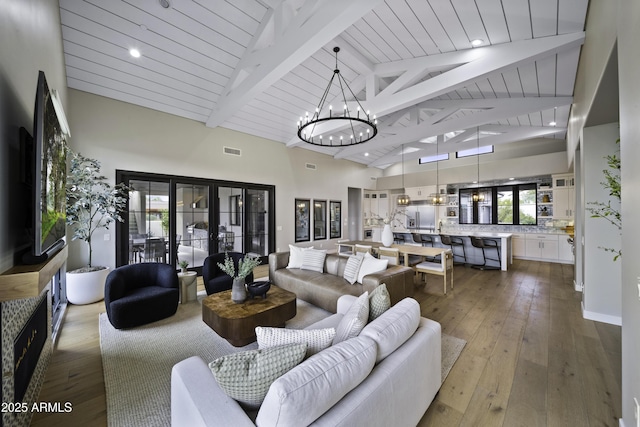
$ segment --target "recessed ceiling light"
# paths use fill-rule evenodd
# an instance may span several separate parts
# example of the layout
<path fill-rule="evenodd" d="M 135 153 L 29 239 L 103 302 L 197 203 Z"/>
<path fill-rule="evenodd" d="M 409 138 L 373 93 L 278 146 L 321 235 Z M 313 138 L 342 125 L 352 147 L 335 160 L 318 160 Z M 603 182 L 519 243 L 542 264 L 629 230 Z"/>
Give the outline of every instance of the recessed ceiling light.
<path fill-rule="evenodd" d="M 484 40 L 480 39 L 475 39 L 471 41 L 471 45 L 475 47 L 479 46 L 483 44 L 484 44 Z"/>
<path fill-rule="evenodd" d="M 169 8 L 170 6 L 170 4 L 168 0 L 159 0 L 160 5 L 164 8 Z"/>
<path fill-rule="evenodd" d="M 129 50 L 130 55 L 135 58 L 139 58 L 141 55 L 140 51 L 134 48 L 133 48 Z"/>
<path fill-rule="evenodd" d="M 365 157 L 369 156 L 369 154 L 370 153 L 366 152 L 364 154 Z"/>
<path fill-rule="evenodd" d="M 552 126 L 556 126 L 556 122 L 554 121 L 552 121 L 548 123 L 550 124 L 548 125 Z"/>
<path fill-rule="evenodd" d="M 515 178 L 514 177 L 510 177 L 509 180 L 514 180 Z"/>

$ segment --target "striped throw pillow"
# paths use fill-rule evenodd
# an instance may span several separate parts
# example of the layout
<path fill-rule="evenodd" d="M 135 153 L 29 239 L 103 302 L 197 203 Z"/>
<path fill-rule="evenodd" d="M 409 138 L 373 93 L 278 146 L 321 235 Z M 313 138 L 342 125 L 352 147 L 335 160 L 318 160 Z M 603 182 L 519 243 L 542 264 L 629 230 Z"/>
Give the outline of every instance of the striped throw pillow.
<path fill-rule="evenodd" d="M 359 271 L 364 258 L 363 256 L 359 255 L 353 255 L 348 258 L 343 275 L 343 278 L 347 280 L 352 286 L 357 280 Z"/>
<path fill-rule="evenodd" d="M 327 251 L 323 250 L 310 249 L 303 252 L 303 257 L 302 264 L 300 269 L 315 271 L 323 274 L 324 267 L 324 263 Z"/>

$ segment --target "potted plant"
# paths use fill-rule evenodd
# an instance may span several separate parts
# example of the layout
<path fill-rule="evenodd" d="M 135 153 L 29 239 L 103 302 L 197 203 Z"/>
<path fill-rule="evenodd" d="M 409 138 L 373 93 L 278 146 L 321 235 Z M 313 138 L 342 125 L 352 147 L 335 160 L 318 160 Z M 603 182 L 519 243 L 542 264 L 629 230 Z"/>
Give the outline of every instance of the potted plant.
<path fill-rule="evenodd" d="M 122 221 L 121 213 L 126 207 L 129 188 L 121 183 L 112 187 L 107 181 L 107 177 L 100 175 L 100 164 L 97 160 L 85 157 L 80 154 L 69 151 L 71 157 L 70 166 L 67 177 L 67 224 L 74 228 L 72 240 L 84 240 L 88 246 L 88 266 L 68 272 L 66 278 L 67 300 L 74 304 L 86 304 L 95 302 L 104 298 L 104 284 L 109 271 L 108 267 L 102 266 L 93 266 L 92 261 L 92 238 L 97 229 L 108 229 L 110 224 L 115 220 Z"/>
<path fill-rule="evenodd" d="M 261 264 L 261 261 L 259 257 L 250 255 L 246 255 L 238 261 L 238 271 L 236 272 L 234 263 L 228 253 L 226 253 L 224 263 L 217 263 L 218 267 L 233 279 L 231 299 L 236 303 L 241 303 L 245 301 L 247 296 L 245 284 L 245 278 L 252 272 L 254 268 Z"/>
<path fill-rule="evenodd" d="M 621 201 L 621 158 L 616 154 L 612 154 L 605 157 L 609 168 L 602 171 L 605 180 L 601 182 L 602 187 L 609 192 L 609 196 L 617 200 L 617 205 L 612 205 L 610 199 L 606 202 L 588 202 L 587 204 L 591 206 L 586 209 L 590 214 L 592 218 L 602 218 L 613 224 L 620 232 L 622 229 L 622 224 L 621 211 L 618 206 Z M 621 249 L 615 248 L 611 248 L 598 246 L 605 251 L 613 253 L 615 262 L 622 254 Z M 620 138 L 615 142 L 620 144 Z"/>
<path fill-rule="evenodd" d="M 179 262 L 179 266 L 181 267 L 181 272 L 186 274 L 187 270 L 189 264 L 188 261 L 184 260 L 183 260 Z"/>

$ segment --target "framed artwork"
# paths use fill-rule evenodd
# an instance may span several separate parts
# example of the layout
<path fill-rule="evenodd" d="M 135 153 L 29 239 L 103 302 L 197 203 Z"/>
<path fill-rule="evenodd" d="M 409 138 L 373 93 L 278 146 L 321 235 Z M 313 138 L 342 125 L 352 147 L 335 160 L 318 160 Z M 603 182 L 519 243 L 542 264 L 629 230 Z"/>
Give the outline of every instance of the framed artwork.
<path fill-rule="evenodd" d="M 329 206 L 329 212 L 330 238 L 341 238 L 341 201 L 330 201 Z"/>
<path fill-rule="evenodd" d="M 327 217 L 327 201 L 323 200 L 314 200 L 314 240 L 322 240 L 327 238 L 327 225 L 326 221 Z"/>
<path fill-rule="evenodd" d="M 295 199 L 295 211 L 294 215 L 295 223 L 295 242 L 299 242 L 310 241 L 310 199 Z"/>

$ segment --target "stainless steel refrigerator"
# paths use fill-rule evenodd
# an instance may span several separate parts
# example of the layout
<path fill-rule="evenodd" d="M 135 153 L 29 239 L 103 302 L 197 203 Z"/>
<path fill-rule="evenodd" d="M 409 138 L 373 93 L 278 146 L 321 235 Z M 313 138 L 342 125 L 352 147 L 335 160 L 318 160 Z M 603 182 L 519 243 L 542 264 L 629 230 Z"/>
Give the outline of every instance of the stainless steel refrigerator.
<path fill-rule="evenodd" d="M 435 206 L 425 203 L 414 202 L 406 208 L 406 228 L 411 229 L 424 229 L 435 230 Z"/>

